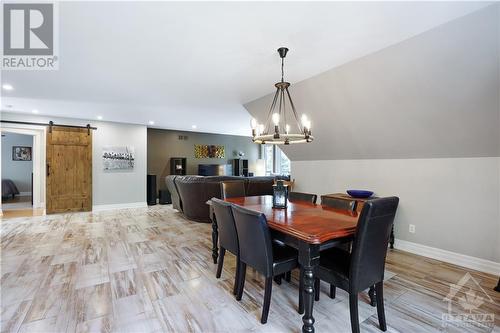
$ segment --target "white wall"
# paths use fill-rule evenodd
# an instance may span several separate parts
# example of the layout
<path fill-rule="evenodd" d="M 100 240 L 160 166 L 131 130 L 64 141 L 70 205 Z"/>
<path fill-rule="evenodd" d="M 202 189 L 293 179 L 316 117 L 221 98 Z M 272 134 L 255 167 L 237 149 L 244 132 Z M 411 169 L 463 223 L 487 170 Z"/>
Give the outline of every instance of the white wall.
<path fill-rule="evenodd" d="M 343 192 L 348 188 L 374 190 L 378 196 L 396 195 L 401 199 L 395 223 L 396 238 L 483 259 L 500 262 L 498 251 L 498 229 L 500 221 L 498 206 L 499 200 L 499 179 L 500 157 L 485 158 L 402 159 L 361 160 L 292 161 L 292 177 L 296 179 L 296 190 L 320 194 Z M 416 234 L 409 233 L 409 224 L 415 224 Z"/>
<path fill-rule="evenodd" d="M 98 129 L 93 132 L 93 203 L 94 209 L 101 209 L 109 207 L 114 204 L 117 207 L 146 206 L 146 200 L 147 146 L 147 126 L 88 120 L 69 119 L 63 118 L 39 116 L 16 113 L 8 113 L 3 110 L 1 115 L 3 120 L 10 120 L 48 123 L 51 119 L 56 124 L 79 125 L 85 125 L 89 123 Z M 134 146 L 136 157 L 134 170 L 129 172 L 112 172 L 104 171 L 102 167 L 101 155 L 103 146 Z"/>
<path fill-rule="evenodd" d="M 31 194 L 31 174 L 33 170 L 33 161 L 14 161 L 12 158 L 12 146 L 22 146 L 33 147 L 33 136 L 13 133 L 1 133 L 4 135 L 1 139 L 2 151 L 1 160 L 2 168 L 1 179 L 11 179 L 15 184 L 21 194 Z"/>
<path fill-rule="evenodd" d="M 147 148 L 147 127 L 145 126 L 123 124 L 107 122 L 92 122 L 92 124 L 99 128 L 94 132 L 93 149 L 93 185 L 94 183 L 93 198 L 94 205 L 130 204 L 131 203 L 137 205 L 146 201 Z M 135 151 L 135 161 L 134 170 L 130 172 L 103 171 L 102 160 L 102 148 L 105 146 L 133 146 Z"/>

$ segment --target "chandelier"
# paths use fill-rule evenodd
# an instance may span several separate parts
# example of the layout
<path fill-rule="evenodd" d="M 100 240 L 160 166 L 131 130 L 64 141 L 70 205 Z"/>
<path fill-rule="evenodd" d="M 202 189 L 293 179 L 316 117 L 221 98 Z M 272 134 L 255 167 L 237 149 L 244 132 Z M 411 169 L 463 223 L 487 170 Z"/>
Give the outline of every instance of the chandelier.
<path fill-rule="evenodd" d="M 282 47 L 277 50 L 281 59 L 281 81 L 275 84 L 276 90 L 265 124 L 260 124 L 254 117 L 251 122 L 252 132 L 252 142 L 260 144 L 283 144 L 288 145 L 294 143 L 307 143 L 312 142 L 314 138 L 311 134 L 311 122 L 305 114 L 301 115 L 300 119 L 293 103 L 289 90 L 290 83 L 284 81 L 284 60 L 289 48 Z"/>

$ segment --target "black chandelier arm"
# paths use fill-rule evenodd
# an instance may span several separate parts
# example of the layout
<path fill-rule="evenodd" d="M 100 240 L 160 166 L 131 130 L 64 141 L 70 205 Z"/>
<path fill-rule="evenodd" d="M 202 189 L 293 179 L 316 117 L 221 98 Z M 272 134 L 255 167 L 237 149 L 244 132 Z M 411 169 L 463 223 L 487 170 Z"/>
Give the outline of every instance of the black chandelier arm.
<path fill-rule="evenodd" d="M 278 113 L 280 117 L 280 122 L 278 122 L 278 128 L 279 130 L 279 126 L 282 120 L 281 117 L 281 113 L 283 109 L 283 114 L 285 110 L 284 111 L 283 98 L 283 92 L 281 88 L 280 89 L 280 94 Z"/>
<path fill-rule="evenodd" d="M 283 97 L 283 133 L 287 134 L 286 127 L 287 123 L 286 112 L 286 99 L 285 94 L 283 90 L 282 88 L 281 93 Z"/>
<path fill-rule="evenodd" d="M 265 124 L 264 133 L 260 133 L 260 134 L 269 133 L 269 128 L 271 121 L 270 121 L 275 107 L 279 91 L 279 88 L 277 88 L 277 89 L 274 96 L 273 101 L 269 110 L 269 111 Z"/>
<path fill-rule="evenodd" d="M 286 92 L 288 97 L 290 101 L 290 103 L 293 113 L 294 116 L 296 121 L 296 124 L 300 133 L 303 133 L 303 130 L 301 125 L 300 122 L 296 109 L 290 94 L 288 88 L 286 88 Z"/>

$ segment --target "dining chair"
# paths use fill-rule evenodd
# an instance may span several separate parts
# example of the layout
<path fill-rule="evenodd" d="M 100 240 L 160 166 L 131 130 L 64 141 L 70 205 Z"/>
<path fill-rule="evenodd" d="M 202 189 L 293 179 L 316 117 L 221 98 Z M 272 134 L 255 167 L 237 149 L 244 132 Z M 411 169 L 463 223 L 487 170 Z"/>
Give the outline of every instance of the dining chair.
<path fill-rule="evenodd" d="M 245 182 L 243 181 L 224 181 L 226 182 L 221 182 L 221 198 L 224 199 L 236 197 L 244 197 L 246 194 L 245 186 Z"/>
<path fill-rule="evenodd" d="M 239 241 L 240 251 L 240 262 L 238 286 L 236 300 L 241 300 L 244 288 L 246 271 L 247 265 L 253 268 L 258 272 L 264 275 L 265 279 L 265 289 L 261 323 L 266 324 L 270 306 L 273 277 L 290 271 L 298 266 L 298 254 L 296 250 L 288 246 L 272 242 L 271 237 L 266 218 L 264 214 L 235 205 L 232 205 L 233 214 Z"/>
<path fill-rule="evenodd" d="M 352 333 L 359 333 L 358 300 L 358 293 L 375 285 L 375 294 L 379 324 L 382 331 L 387 331 L 383 299 L 383 286 L 385 263 L 390 234 L 399 201 L 399 197 L 388 197 L 369 201 L 365 203 L 358 222 L 351 253 L 338 248 L 332 248 L 321 252 L 319 266 L 316 272 L 315 284 L 319 287 L 320 279 L 330 284 L 331 288 L 339 287 L 349 293 L 349 300 Z M 319 297 L 319 288 L 315 289 L 317 300 Z"/>
<path fill-rule="evenodd" d="M 355 211 L 356 207 L 356 201 L 354 200 L 344 200 L 330 197 L 323 195 L 321 197 L 321 204 L 328 207 L 336 209 L 339 209 L 351 211 Z"/>
<path fill-rule="evenodd" d="M 310 202 L 314 204 L 316 204 L 317 199 L 317 195 L 316 194 L 312 194 L 300 192 L 289 192 L 288 197 L 289 201 L 293 202 L 294 201 L 303 201 Z"/>
<path fill-rule="evenodd" d="M 231 204 L 222 200 L 215 198 L 211 198 L 211 206 L 215 214 L 218 227 L 219 245 L 220 250 L 219 251 L 218 265 L 216 274 L 216 278 L 220 278 L 222 272 L 225 254 L 226 250 L 230 252 L 236 256 L 236 262 L 237 260 L 235 279 L 233 290 L 233 294 L 236 295 L 240 263 L 239 249 L 239 245 Z"/>

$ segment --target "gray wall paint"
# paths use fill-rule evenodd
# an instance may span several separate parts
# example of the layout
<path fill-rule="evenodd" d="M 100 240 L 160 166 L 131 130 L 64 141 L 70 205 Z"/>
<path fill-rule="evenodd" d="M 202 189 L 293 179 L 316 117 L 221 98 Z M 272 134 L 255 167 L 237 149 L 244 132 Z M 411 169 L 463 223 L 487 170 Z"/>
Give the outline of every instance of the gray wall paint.
<path fill-rule="evenodd" d="M 500 150 L 500 6 L 496 4 L 378 52 L 293 85 L 291 91 L 298 109 L 309 113 L 313 122 L 313 133 L 317 139 L 313 144 L 284 147 L 285 152 L 292 160 L 292 177 L 296 179 L 297 190 L 322 194 L 344 191 L 349 188 L 369 188 L 381 196 L 396 195 L 401 198 L 396 224 L 396 237 L 408 241 L 493 261 L 500 262 Z M 267 96 L 246 105 L 251 114 L 262 119 L 270 103 Z M 408 224 L 416 224 L 416 234 L 409 233 Z"/>
<path fill-rule="evenodd" d="M 236 157 L 233 153 L 241 151 L 245 154 L 244 158 L 249 160 L 250 168 L 252 168 L 252 163 L 259 159 L 260 146 L 252 142 L 250 137 L 191 132 L 176 131 L 172 130 L 148 129 L 148 174 L 152 174 L 157 175 L 157 188 L 162 189 L 166 188 L 163 178 L 170 173 L 170 157 L 187 157 L 187 174 L 198 174 L 198 164 L 226 164 Z M 204 144 L 225 145 L 225 159 L 198 159 L 194 157 L 194 144 Z M 179 135 L 183 135 L 188 136 L 188 140 L 178 140 Z"/>
<path fill-rule="evenodd" d="M 291 86 L 291 93 L 298 110 L 310 115 L 316 141 L 309 145 L 295 145 L 283 149 L 292 160 L 372 159 L 387 158 L 419 158 L 500 156 L 499 120 L 498 31 L 499 20 L 498 5 L 494 5 L 436 28 L 410 39 Z M 263 121 L 271 101 L 271 94 L 245 105 L 251 114 Z"/>
<path fill-rule="evenodd" d="M 500 194 L 498 169 L 500 161 L 498 157 L 478 158 L 390 159 L 364 160 L 292 161 L 292 176 L 296 181 L 296 190 L 320 194 L 343 192 L 350 188 L 367 189 L 374 191 L 379 196 L 398 196 L 400 201 L 395 222 L 395 238 L 484 259 L 499 262 L 497 235 L 500 216 L 498 205 Z M 415 225 L 416 233 L 409 233 L 409 224 Z"/>
<path fill-rule="evenodd" d="M 146 126 L 97 121 L 28 115 L 2 112 L 2 119 L 7 120 L 11 120 L 48 123 L 51 120 L 57 124 L 80 125 L 85 125 L 88 123 L 98 128 L 93 134 L 93 206 L 104 205 L 119 204 L 142 203 L 146 203 L 146 172 L 147 130 Z M 134 146 L 136 157 L 134 170 L 130 172 L 111 172 L 103 170 L 101 158 L 103 146 Z"/>
<path fill-rule="evenodd" d="M 1 173 L 1 179 L 11 179 L 16 185 L 20 192 L 31 192 L 31 174 L 33 170 L 33 165 L 32 161 L 13 161 L 12 156 L 12 146 L 27 146 L 32 147 L 33 143 L 33 136 L 13 133 L 3 133 L 5 136 L 1 138 L 2 150 L 2 157 L 1 161 L 2 165 Z"/>

